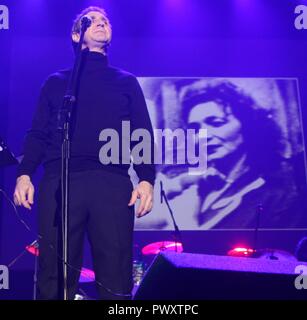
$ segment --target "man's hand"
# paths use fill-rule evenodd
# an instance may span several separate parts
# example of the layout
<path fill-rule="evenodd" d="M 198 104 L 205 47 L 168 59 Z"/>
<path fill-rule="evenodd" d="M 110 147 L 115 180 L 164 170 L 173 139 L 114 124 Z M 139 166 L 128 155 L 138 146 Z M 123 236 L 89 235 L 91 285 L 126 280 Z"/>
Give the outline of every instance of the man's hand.
<path fill-rule="evenodd" d="M 131 198 L 129 203 L 128 206 L 131 206 L 135 204 L 137 199 L 139 198 L 140 199 L 140 203 L 137 210 L 137 217 L 139 218 L 150 212 L 153 206 L 153 187 L 149 182 L 145 181 L 141 181 L 135 189 L 133 190 Z"/>
<path fill-rule="evenodd" d="M 19 206 L 23 206 L 28 209 L 31 210 L 31 205 L 33 205 L 34 201 L 33 202 L 34 196 L 34 187 L 29 176 L 25 175 L 23 175 L 17 178 L 17 180 L 14 195 L 14 203 Z"/>

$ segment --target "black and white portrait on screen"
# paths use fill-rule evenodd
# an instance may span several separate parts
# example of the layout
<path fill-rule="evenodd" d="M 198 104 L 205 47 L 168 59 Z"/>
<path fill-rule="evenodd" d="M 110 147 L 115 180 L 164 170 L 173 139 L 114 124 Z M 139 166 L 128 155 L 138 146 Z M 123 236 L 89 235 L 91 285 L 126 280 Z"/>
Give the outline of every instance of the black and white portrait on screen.
<path fill-rule="evenodd" d="M 160 202 L 160 190 L 159 181 L 161 181 L 180 230 L 237 229 L 254 229 L 255 227 L 273 229 L 307 228 L 306 200 L 306 170 L 298 86 L 297 79 L 245 78 L 140 78 L 154 129 L 168 128 L 174 130 L 178 128 L 207 129 L 207 171 L 201 175 L 189 175 L 187 165 L 178 164 L 170 165 L 163 164 L 159 166 L 155 189 L 155 205 L 152 213 L 141 220 L 136 221 L 136 230 L 173 230 L 173 225 L 166 205 Z M 177 149 L 183 147 L 175 144 Z"/>

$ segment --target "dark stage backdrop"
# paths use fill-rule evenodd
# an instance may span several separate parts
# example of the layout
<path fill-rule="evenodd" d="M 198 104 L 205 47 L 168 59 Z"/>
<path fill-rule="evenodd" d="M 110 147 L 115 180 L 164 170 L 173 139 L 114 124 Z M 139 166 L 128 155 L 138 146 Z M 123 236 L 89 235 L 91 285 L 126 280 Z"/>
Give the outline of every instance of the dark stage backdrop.
<path fill-rule="evenodd" d="M 73 57 L 70 40 L 71 21 L 81 9 L 89 5 L 103 5 L 107 11 L 113 26 L 113 39 L 109 54 L 111 64 L 133 73 L 139 77 L 145 91 L 153 88 L 153 92 L 165 84 L 169 91 L 191 85 L 190 77 L 195 83 L 202 80 L 205 87 L 211 78 L 217 80 L 235 78 L 244 85 L 250 83 L 258 88 L 274 87 L 274 97 L 268 93 L 264 98 L 277 98 L 281 107 L 285 134 L 290 134 L 292 140 L 285 152 L 285 159 L 291 159 L 291 184 L 295 185 L 299 197 L 306 198 L 303 134 L 302 128 L 306 127 L 307 89 L 306 65 L 307 47 L 307 30 L 295 29 L 295 6 L 307 2 L 290 0 L 262 0 L 252 1 L 222 0 L 218 1 L 192 0 L 177 1 L 169 0 L 66 1 L 52 0 L 39 1 L 29 0 L 1 1 L 9 10 L 9 30 L 0 29 L 0 133 L 15 154 L 20 155 L 25 132 L 29 128 L 41 85 L 48 75 L 57 70 L 71 66 Z M 225 227 L 229 231 L 215 230 L 216 224 L 208 224 L 209 228 L 198 228 L 208 223 L 194 216 L 197 222 L 191 227 L 183 224 L 183 240 L 187 251 L 225 254 L 230 247 L 239 244 L 253 245 L 254 225 L 242 228 L 239 221 Z M 28 232 L 18 220 L 9 204 L 1 196 L 0 237 L 0 264 L 6 264 L 23 250 L 25 246 L 35 239 L 35 235 Z M 258 246 L 278 248 L 293 251 L 298 240 L 307 233 L 305 219 L 296 220 L 297 211 L 291 212 L 291 224 L 268 224 L 266 230 L 261 230 L 258 236 Z M 143 246 L 151 242 L 173 238 L 169 221 L 167 226 L 158 231 L 135 231 L 135 253 Z M 10 197 L 13 193 L 16 167 L 1 169 L 0 184 Z M 30 213 L 22 209 L 18 210 L 21 216 L 36 230 L 36 207 Z M 32 255 L 24 255 L 14 267 L 24 269 L 31 268 L 34 263 Z M 194 205 L 185 201 L 179 207 L 189 215 L 193 215 Z M 172 170 L 161 171 L 165 179 L 172 180 Z M 299 208 L 302 219 L 307 211 L 303 200 Z M 167 208 L 159 205 L 159 214 L 167 215 Z M 88 250 L 86 251 L 85 266 L 89 266 Z M 286 128 L 291 122 L 296 124 L 296 129 Z M 40 170 L 34 179 L 36 185 L 41 174 Z M 174 115 L 168 114 L 165 120 L 171 121 Z M 158 83 L 154 83 L 153 78 L 164 79 Z M 284 168 L 289 177 L 290 168 Z M 262 87 L 256 86 L 263 81 Z M 146 87 L 150 81 L 152 86 Z M 188 187 L 183 192 L 190 191 Z"/>

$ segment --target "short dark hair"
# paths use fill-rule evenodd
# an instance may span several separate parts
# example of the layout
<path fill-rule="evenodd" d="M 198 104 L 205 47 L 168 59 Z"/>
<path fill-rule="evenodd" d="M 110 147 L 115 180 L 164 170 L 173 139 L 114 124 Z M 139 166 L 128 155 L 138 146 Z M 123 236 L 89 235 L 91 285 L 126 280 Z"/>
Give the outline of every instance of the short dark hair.
<path fill-rule="evenodd" d="M 81 12 L 81 13 L 77 15 L 73 23 L 71 34 L 76 33 L 80 33 L 81 27 L 81 19 L 82 17 L 90 12 L 99 12 L 105 17 L 106 23 L 108 23 L 111 28 L 111 24 L 109 20 L 105 10 L 103 8 L 95 6 L 91 6 L 86 8 Z M 72 40 L 72 45 L 74 50 L 76 49 L 77 45 L 77 43 Z M 107 43 L 106 43 L 104 48 L 106 52 L 110 44 L 110 42 L 109 42 Z"/>

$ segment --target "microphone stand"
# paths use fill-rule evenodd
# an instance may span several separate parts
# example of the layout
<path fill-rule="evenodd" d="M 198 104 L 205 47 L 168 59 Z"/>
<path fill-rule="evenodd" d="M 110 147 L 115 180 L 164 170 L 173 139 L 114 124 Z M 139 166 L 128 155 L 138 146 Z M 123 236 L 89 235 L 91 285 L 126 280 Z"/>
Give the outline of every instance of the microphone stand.
<path fill-rule="evenodd" d="M 260 222 L 260 216 L 262 213 L 264 209 L 262 204 L 260 203 L 259 203 L 256 208 L 256 226 L 254 232 L 254 241 L 253 256 L 255 256 L 257 255 L 258 243 L 258 234 Z"/>
<path fill-rule="evenodd" d="M 37 300 L 37 285 L 38 265 L 39 245 L 38 240 L 35 240 L 34 242 L 30 244 L 30 246 L 34 247 L 34 251 L 35 261 L 34 269 L 33 286 L 33 300 Z"/>
<path fill-rule="evenodd" d="M 175 244 L 176 252 L 178 252 L 178 242 L 182 244 L 182 240 L 181 233 L 175 220 L 173 212 L 169 204 L 167 197 L 163 188 L 163 185 L 161 180 L 160 183 L 160 187 L 161 199 L 161 203 L 163 203 L 163 199 L 165 202 L 171 217 L 173 224 L 174 228 L 174 232 Z"/>
<path fill-rule="evenodd" d="M 68 227 L 69 223 L 68 219 L 69 205 L 69 194 L 70 190 L 69 185 L 69 176 L 70 154 L 70 125 L 72 112 L 76 102 L 76 93 L 77 81 L 79 77 L 81 61 L 81 51 L 85 32 L 92 22 L 88 19 L 81 19 L 80 39 L 77 46 L 75 54 L 76 54 L 74 65 L 71 73 L 66 91 L 61 108 L 58 115 L 58 128 L 62 133 L 62 155 L 61 178 L 62 217 L 62 248 L 63 270 L 63 299 L 68 301 L 68 289 L 67 285 L 68 269 Z"/>

